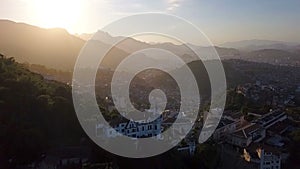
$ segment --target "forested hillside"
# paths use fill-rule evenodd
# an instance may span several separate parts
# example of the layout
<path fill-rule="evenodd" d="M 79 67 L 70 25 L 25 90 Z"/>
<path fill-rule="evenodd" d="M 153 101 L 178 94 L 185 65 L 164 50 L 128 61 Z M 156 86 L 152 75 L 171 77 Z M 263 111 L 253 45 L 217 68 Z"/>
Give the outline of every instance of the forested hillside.
<path fill-rule="evenodd" d="M 17 161 L 21 163 L 30 161 L 34 159 L 48 148 L 65 144 L 71 144 L 79 141 L 83 134 L 82 130 L 79 124 L 74 110 L 73 109 L 71 94 L 71 88 L 64 84 L 52 81 L 45 80 L 42 76 L 31 72 L 23 67 L 22 65 L 15 62 L 13 58 L 6 58 L 2 55 L 0 55 L 0 139 L 0 161 L 2 160 L 6 161 L 8 158 Z"/>

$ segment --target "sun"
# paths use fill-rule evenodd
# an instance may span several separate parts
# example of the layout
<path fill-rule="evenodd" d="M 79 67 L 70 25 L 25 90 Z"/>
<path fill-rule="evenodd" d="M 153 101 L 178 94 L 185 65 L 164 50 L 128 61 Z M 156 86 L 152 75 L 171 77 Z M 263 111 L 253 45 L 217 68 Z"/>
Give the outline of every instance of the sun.
<path fill-rule="evenodd" d="M 78 21 L 81 14 L 82 8 L 82 4 L 83 0 L 34 0 L 34 9 L 36 17 L 41 26 L 49 28 L 58 27 L 64 28 L 70 31 L 75 29 L 74 26 L 76 26 L 77 22 Z"/>

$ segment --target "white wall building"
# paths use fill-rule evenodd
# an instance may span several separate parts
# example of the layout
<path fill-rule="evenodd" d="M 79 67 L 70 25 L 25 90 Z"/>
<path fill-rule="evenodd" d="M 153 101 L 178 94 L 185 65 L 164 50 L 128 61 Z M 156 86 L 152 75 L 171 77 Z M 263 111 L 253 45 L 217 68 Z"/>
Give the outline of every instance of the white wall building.
<path fill-rule="evenodd" d="M 139 138 L 156 136 L 160 137 L 160 136 L 162 129 L 161 125 L 162 121 L 162 119 L 161 117 L 157 119 L 151 122 L 150 122 L 143 120 L 135 122 L 130 120 L 131 121 L 122 122 L 114 124 L 112 124 L 112 127 L 114 128 L 104 128 L 104 132 L 107 137 L 111 138 L 119 136 L 124 135 L 135 138 Z"/>

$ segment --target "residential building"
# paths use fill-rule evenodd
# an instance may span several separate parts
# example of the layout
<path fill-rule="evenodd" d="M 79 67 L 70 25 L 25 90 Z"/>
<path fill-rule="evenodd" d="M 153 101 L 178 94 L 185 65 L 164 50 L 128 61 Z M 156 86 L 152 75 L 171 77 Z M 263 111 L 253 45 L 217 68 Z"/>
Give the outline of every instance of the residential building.
<path fill-rule="evenodd" d="M 249 162 L 258 164 L 259 168 L 260 169 L 281 169 L 281 157 L 280 152 L 279 152 L 275 149 L 272 147 L 266 145 L 260 146 L 256 145 L 252 145 L 252 146 L 246 149 L 244 149 L 244 153 L 243 156 L 245 160 Z"/>

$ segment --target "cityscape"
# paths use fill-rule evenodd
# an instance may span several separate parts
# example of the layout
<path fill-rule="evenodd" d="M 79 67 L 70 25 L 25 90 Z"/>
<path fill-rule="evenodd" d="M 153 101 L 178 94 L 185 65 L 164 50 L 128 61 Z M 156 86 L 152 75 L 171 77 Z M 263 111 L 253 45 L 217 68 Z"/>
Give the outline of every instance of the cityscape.
<path fill-rule="evenodd" d="M 171 169 L 300 169 L 300 45 L 299 2 L 295 0 L 279 1 L 245 1 L 225 0 L 221 2 L 189 0 L 166 0 L 152 1 L 136 0 L 125 2 L 118 0 L 107 1 L 79 0 L 27 0 L 2 0 L 0 4 L 0 169 Z"/>

